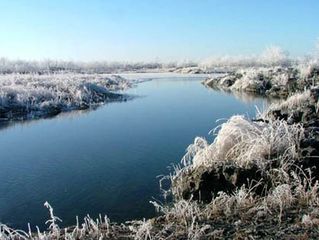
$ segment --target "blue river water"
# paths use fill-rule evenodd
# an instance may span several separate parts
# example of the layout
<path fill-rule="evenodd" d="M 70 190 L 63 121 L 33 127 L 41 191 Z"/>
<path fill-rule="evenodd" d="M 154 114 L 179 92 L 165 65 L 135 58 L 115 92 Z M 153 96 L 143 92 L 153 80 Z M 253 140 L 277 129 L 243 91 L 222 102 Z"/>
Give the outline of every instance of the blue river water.
<path fill-rule="evenodd" d="M 106 214 L 114 221 L 119 222 L 139 218 L 154 216 L 155 212 L 149 200 L 161 198 L 157 175 L 169 173 L 168 165 L 179 163 L 187 147 L 196 136 L 203 136 L 213 142 L 213 137 L 207 133 L 219 124 L 216 119 L 228 118 L 234 114 L 255 115 L 255 105 L 262 107 L 266 100 L 234 95 L 209 89 L 201 84 L 203 77 L 188 77 L 165 76 L 138 84 L 135 88 L 130 89 L 125 93 L 136 96 L 131 101 L 107 104 L 91 111 L 78 111 L 60 115 L 53 118 L 13 124 L 0 129 L 0 222 L 16 227 L 25 229 L 29 221 L 32 226 L 39 225 L 42 229 L 49 213 L 42 205 L 47 200 L 54 208 L 55 214 L 64 220 L 62 225 L 75 224 L 75 215 L 81 219 L 86 213 L 95 218 L 99 213 Z"/>

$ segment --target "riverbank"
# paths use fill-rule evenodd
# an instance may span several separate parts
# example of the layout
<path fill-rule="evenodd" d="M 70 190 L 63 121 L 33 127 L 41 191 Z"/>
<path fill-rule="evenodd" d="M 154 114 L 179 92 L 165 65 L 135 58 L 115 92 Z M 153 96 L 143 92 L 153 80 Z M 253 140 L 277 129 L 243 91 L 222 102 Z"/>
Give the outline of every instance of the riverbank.
<path fill-rule="evenodd" d="M 264 95 L 269 97 L 286 98 L 290 94 L 319 84 L 319 68 L 317 64 L 312 64 L 304 65 L 300 64 L 295 66 L 287 67 L 269 67 L 267 68 L 263 67 L 239 69 L 239 70 L 217 77 L 211 77 L 206 79 L 203 84 L 209 87 L 219 89 L 231 91 L 242 91 L 254 94 Z"/>
<path fill-rule="evenodd" d="M 0 75 L 0 121 L 24 120 L 29 119 L 34 119 L 50 117 L 66 111 L 87 109 L 105 103 L 113 101 L 122 101 L 127 99 L 126 95 L 117 92 L 132 87 L 134 81 L 129 81 L 119 76 L 102 74 L 84 74 L 66 73 L 44 74 L 33 73 L 27 74 L 13 74 L 4 74 Z"/>
<path fill-rule="evenodd" d="M 186 74 L 168 72 L 146 72 L 142 73 L 134 72 L 125 72 L 120 75 L 106 74 L 93 74 L 70 72 L 42 73 L 18 73 L 0 74 L 0 123 L 5 124 L 11 121 L 29 120 L 52 117 L 64 112 L 69 112 L 75 110 L 84 110 L 97 107 L 108 102 L 116 102 L 129 100 L 133 97 L 122 92 L 136 86 L 136 84 L 154 79 L 169 77 L 183 77 L 187 76 L 192 77 L 207 77 L 207 74 L 194 74 L 190 73 Z"/>
<path fill-rule="evenodd" d="M 189 146 L 188 151 L 182 162 L 182 166 L 177 168 L 171 178 L 172 186 L 170 190 L 175 199 L 173 207 L 157 206 L 165 215 L 158 223 L 162 223 L 160 230 L 170 228 L 171 235 L 162 235 L 161 231 L 154 231 L 154 236 L 158 233 L 162 237 L 170 239 L 186 238 L 191 239 L 262 239 L 266 238 L 277 239 L 317 239 L 319 232 L 317 228 L 319 221 L 318 174 L 319 152 L 319 120 L 318 108 L 319 89 L 315 88 L 302 93 L 294 95 L 279 104 L 273 104 L 264 112 L 259 114 L 256 119 L 251 120 L 241 116 L 234 116 L 221 126 L 214 142 L 210 145 L 204 138 L 196 138 L 193 145 Z"/>

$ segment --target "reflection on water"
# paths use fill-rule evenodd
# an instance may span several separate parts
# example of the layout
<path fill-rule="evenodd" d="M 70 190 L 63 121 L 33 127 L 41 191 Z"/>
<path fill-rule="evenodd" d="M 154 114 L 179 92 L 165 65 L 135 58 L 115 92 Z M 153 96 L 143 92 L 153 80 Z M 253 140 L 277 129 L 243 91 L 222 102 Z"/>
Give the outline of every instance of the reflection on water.
<path fill-rule="evenodd" d="M 282 101 L 282 99 L 277 98 L 269 96 L 262 96 L 259 94 L 252 92 L 239 91 L 235 90 L 233 91 L 229 89 L 220 88 L 216 87 L 212 87 L 204 86 L 207 88 L 212 90 L 213 91 L 219 91 L 229 95 L 233 96 L 239 100 L 243 102 L 248 104 L 257 101 L 261 100 L 264 101 L 265 105 L 264 107 L 266 107 L 271 104 L 274 103 Z"/>
<path fill-rule="evenodd" d="M 44 121 L 55 118 L 57 120 L 62 120 L 69 118 L 69 119 L 73 119 L 81 116 L 82 115 L 87 114 L 91 111 L 97 109 L 97 107 L 93 108 L 84 110 L 78 110 L 66 112 L 63 112 L 55 116 L 48 117 L 44 118 L 36 119 L 32 119 L 20 121 L 0 121 L 0 130 L 4 130 L 5 128 L 16 127 L 16 126 L 21 127 L 29 127 L 42 121 Z"/>
<path fill-rule="evenodd" d="M 114 222 L 154 216 L 155 212 L 149 202 L 153 197 L 160 198 L 160 194 L 157 176 L 169 173 L 167 167 L 180 161 L 187 147 L 196 136 L 203 136 L 212 141 L 212 136 L 207 135 L 210 130 L 217 126 L 216 119 L 228 118 L 234 114 L 245 114 L 253 117 L 255 113 L 255 105 L 261 106 L 266 102 L 262 99 L 252 99 L 248 102 L 239 101 L 235 96 L 205 88 L 201 83 L 204 77 L 183 77 L 161 76 L 152 81 L 140 83 L 136 88 L 131 89 L 126 93 L 137 96 L 141 96 L 130 101 L 107 104 L 92 111 L 77 111 L 59 115 L 53 118 L 14 124 L 0 132 L 0 221 L 21 228 L 26 228 L 28 223 L 42 227 L 48 215 L 43 203 L 48 200 L 55 209 L 56 215 L 62 218 L 64 225 L 74 224 L 76 214 L 81 218 L 87 213 L 94 217 L 100 213 L 107 214 Z"/>

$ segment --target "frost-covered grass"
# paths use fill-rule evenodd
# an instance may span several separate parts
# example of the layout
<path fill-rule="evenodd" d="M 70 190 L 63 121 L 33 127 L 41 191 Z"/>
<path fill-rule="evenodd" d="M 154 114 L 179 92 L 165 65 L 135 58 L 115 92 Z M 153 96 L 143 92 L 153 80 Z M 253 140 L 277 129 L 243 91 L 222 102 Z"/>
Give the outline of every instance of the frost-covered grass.
<path fill-rule="evenodd" d="M 237 90 L 241 90 L 249 88 L 253 88 L 256 84 L 257 89 L 259 84 L 261 88 L 263 84 L 267 84 L 267 81 L 270 81 L 272 85 L 285 86 L 288 84 L 288 81 L 292 73 L 289 73 L 287 69 L 279 67 L 275 67 L 273 68 L 250 68 L 242 70 L 238 70 L 235 74 L 242 75 L 242 77 L 240 81 L 236 81 L 233 86 L 231 86 L 232 89 Z"/>
<path fill-rule="evenodd" d="M 314 91 L 319 88 L 317 87 L 299 92 L 298 92 L 283 101 L 284 100 L 274 103 L 272 103 L 267 109 L 267 110 L 260 114 L 260 117 L 268 119 L 267 118 L 275 111 L 280 111 L 288 113 L 292 112 L 294 110 L 301 110 L 306 107 L 310 105 L 312 105 L 316 110 L 317 115 L 319 111 L 319 98 L 315 99 L 312 95 L 311 91 Z"/>
<path fill-rule="evenodd" d="M 300 73 L 300 77 L 303 78 L 307 78 L 315 69 L 319 69 L 319 58 L 314 58 L 316 59 L 311 59 L 307 61 L 301 63 L 297 65 L 297 68 Z"/>
<path fill-rule="evenodd" d="M 301 179 L 302 172 L 287 172 L 287 177 L 286 182 L 283 181 L 269 190 L 268 194 L 264 196 L 259 196 L 254 193 L 254 189 L 259 183 L 249 186 L 243 186 L 231 193 L 218 192 L 209 204 L 203 204 L 196 201 L 180 199 L 176 201 L 170 206 L 164 206 L 157 203 L 153 203 L 163 217 L 154 222 L 149 221 L 148 235 L 150 239 L 222 239 L 226 238 L 233 239 L 258 238 L 267 237 L 272 238 L 280 233 L 283 236 L 294 233 L 304 233 L 310 227 L 319 227 L 319 202 L 318 193 L 319 187 L 318 182 L 312 183 L 309 175 Z M 313 236 L 318 236 L 318 231 L 314 230 Z"/>
<path fill-rule="evenodd" d="M 44 205 L 49 211 L 49 219 L 45 222 L 48 227 L 46 231 L 42 231 L 37 227 L 34 229 L 31 228 L 30 224 L 28 224 L 28 231 L 19 230 L 13 229 L 4 224 L 0 224 L 0 239 L 3 240 L 25 240 L 29 239 L 36 240 L 65 239 L 67 240 L 76 239 L 113 239 L 116 237 L 121 237 L 121 231 L 125 231 L 129 232 L 128 227 L 117 226 L 111 225 L 110 220 L 107 216 L 102 217 L 100 214 L 97 219 L 93 219 L 88 215 L 84 218 L 82 223 L 80 224 L 78 217 L 76 217 L 76 222 L 74 226 L 66 228 L 60 228 L 59 224 L 63 221 L 58 217 L 54 215 L 53 209 L 49 203 L 45 201 Z M 129 234 L 125 233 L 126 237 L 134 234 Z"/>
<path fill-rule="evenodd" d="M 258 165 L 262 170 L 270 157 L 275 157 L 282 160 L 297 159 L 299 152 L 299 143 L 303 136 L 303 128 L 299 125 L 288 125 L 284 120 L 276 120 L 267 123 L 263 122 L 255 122 L 248 119 L 243 116 L 232 116 L 227 122 L 222 124 L 218 133 L 213 143 L 209 144 L 204 138 L 197 137 L 192 145 L 187 148 L 187 152 L 183 159 L 184 166 L 190 166 L 194 168 L 201 166 L 210 167 L 215 164 L 223 162 L 230 162 L 244 168 L 252 164 Z"/>
<path fill-rule="evenodd" d="M 285 237 L 285 231 L 295 229 L 295 232 L 304 232 L 315 226 L 314 234 L 318 234 L 317 227 L 319 227 L 319 199 L 317 193 L 319 189 L 318 183 L 310 184 L 310 178 L 301 181 L 298 173 L 293 172 L 288 176 L 295 181 L 291 184 L 283 183 L 273 188 L 266 197 L 256 196 L 253 191 L 254 186 L 242 187 L 230 194 L 219 192 L 209 204 L 202 204 L 195 201 L 182 199 L 175 201 L 170 205 L 163 205 L 156 202 L 151 202 L 162 216 L 152 219 L 128 222 L 120 225 L 111 222 L 107 216 L 93 219 L 89 216 L 85 217 L 81 225 L 77 217 L 75 226 L 61 229 L 56 221 L 57 217 L 53 215 L 53 209 L 47 204 L 51 213 L 48 222 L 48 230 L 42 232 L 38 228 L 32 229 L 29 224 L 29 230 L 25 231 L 13 229 L 4 224 L 0 224 L 0 240 L 28 239 L 39 240 L 64 239 L 133 239 L 139 240 L 176 239 L 222 239 L 226 236 L 232 238 L 236 236 L 249 237 L 258 237 L 259 232 L 252 231 L 256 225 L 261 225 L 271 237 L 280 233 Z M 290 219 L 291 223 L 287 225 L 286 218 Z"/>
<path fill-rule="evenodd" d="M 279 103 L 271 104 L 267 110 L 267 112 L 268 112 L 276 110 L 285 110 L 302 107 L 308 104 L 309 103 L 310 95 L 310 90 L 306 90 L 306 91 L 298 93 L 296 93 L 288 98 L 288 99 Z"/>
<path fill-rule="evenodd" d="M 222 76 L 209 77 L 202 83 L 210 87 L 234 92 L 238 91 L 264 95 L 272 97 L 286 98 L 293 93 L 319 85 L 319 64 L 308 63 L 306 64 L 301 64 L 288 67 L 275 66 L 273 67 L 257 67 L 240 69 Z"/>
<path fill-rule="evenodd" d="M 0 118 L 7 119 L 31 118 L 44 116 L 53 115 L 62 111 L 67 111 L 75 109 L 82 109 L 111 100 L 117 100 L 121 99 L 121 95 L 112 92 L 127 89 L 132 83 L 119 76 L 113 76 L 101 74 L 86 74 L 60 73 L 58 74 L 8 74 L 0 75 Z"/>

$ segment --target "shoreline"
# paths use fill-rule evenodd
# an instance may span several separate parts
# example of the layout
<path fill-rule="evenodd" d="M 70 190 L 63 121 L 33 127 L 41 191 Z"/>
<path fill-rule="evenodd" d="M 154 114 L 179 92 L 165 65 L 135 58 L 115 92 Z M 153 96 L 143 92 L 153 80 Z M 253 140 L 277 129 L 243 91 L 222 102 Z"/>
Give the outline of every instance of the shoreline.
<path fill-rule="evenodd" d="M 46 118 L 52 117 L 64 112 L 69 112 L 75 110 L 83 110 L 93 108 L 105 103 L 117 101 L 125 101 L 129 99 L 128 95 L 117 92 L 133 87 L 135 81 L 129 81 L 117 75 L 107 75 L 95 74 L 91 75 L 83 74 L 50 74 L 46 75 L 32 74 L 7 74 L 5 75 L 0 75 L 1 90 L 0 91 L 0 122 L 7 122 Z"/>
<path fill-rule="evenodd" d="M 210 77 L 203 81 L 203 85 L 213 88 L 235 92 L 236 91 L 266 96 L 267 97 L 280 98 L 285 99 L 294 92 L 303 91 L 306 87 L 308 90 L 311 86 L 315 86 L 319 84 L 318 75 L 319 77 L 319 68 L 316 66 L 311 66 L 295 65 L 297 66 L 285 67 L 252 68 L 241 69 L 218 77 Z"/>
<path fill-rule="evenodd" d="M 172 187 L 166 191 L 173 196 L 173 201 L 168 205 L 152 202 L 154 206 L 160 213 L 159 217 L 141 221 L 133 221 L 121 224 L 112 223 L 107 217 L 94 220 L 88 217 L 84 219 L 83 225 L 78 224 L 65 230 L 58 227 L 58 220 L 51 211 L 50 231 L 43 233 L 22 233 L 21 237 L 38 239 L 42 236 L 48 239 L 56 238 L 61 239 L 89 239 L 102 237 L 102 239 L 194 239 L 250 238 L 260 239 L 264 237 L 271 237 L 278 239 L 288 236 L 292 239 L 297 239 L 303 236 L 314 239 L 319 233 L 315 227 L 319 226 L 319 209 L 318 186 L 319 172 L 313 167 L 319 167 L 318 151 L 319 141 L 319 88 L 313 88 L 293 95 L 283 102 L 271 105 L 264 113 L 260 113 L 255 119 L 248 119 L 241 116 L 235 116 L 222 124 L 214 142 L 210 144 L 201 138 L 196 138 L 181 163 L 167 180 L 172 181 Z M 6 229 L 0 225 L 0 233 L 19 234 L 14 230 Z"/>
<path fill-rule="evenodd" d="M 209 74 L 186 74 L 170 72 L 166 72 L 146 72 L 142 73 L 136 72 L 126 72 L 115 74 L 76 73 L 72 72 L 64 72 L 48 74 L 28 73 L 22 74 L 16 73 L 0 74 L 0 79 L 2 91 L 0 91 L 0 124 L 5 123 L 19 121 L 50 118 L 64 112 L 70 112 L 76 110 L 87 110 L 93 108 L 112 102 L 118 102 L 130 100 L 133 97 L 121 92 L 134 87 L 139 83 L 165 77 L 187 77 L 191 76 L 204 78 Z"/>

